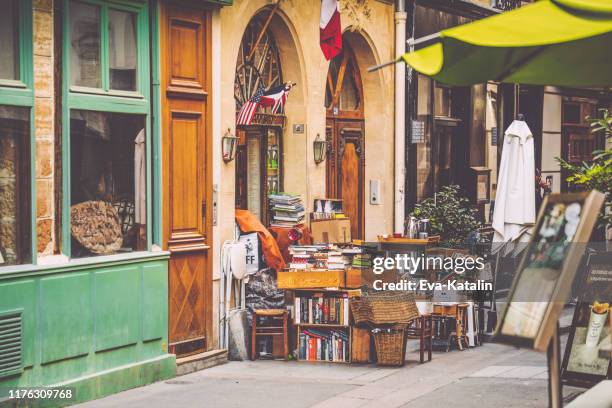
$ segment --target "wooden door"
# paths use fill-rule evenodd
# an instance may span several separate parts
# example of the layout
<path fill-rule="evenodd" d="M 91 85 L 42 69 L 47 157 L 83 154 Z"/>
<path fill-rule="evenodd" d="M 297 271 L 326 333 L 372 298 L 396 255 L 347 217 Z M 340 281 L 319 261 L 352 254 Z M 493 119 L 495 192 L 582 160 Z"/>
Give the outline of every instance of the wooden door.
<path fill-rule="evenodd" d="M 364 183 L 365 177 L 365 142 L 364 133 L 365 125 L 363 111 L 363 93 L 360 73 L 353 52 L 345 40 L 343 52 L 332 60 L 328 72 L 326 90 L 326 137 L 328 149 L 326 169 L 326 195 L 331 198 L 343 199 L 343 211 L 351 219 L 351 236 L 358 239 L 364 237 L 365 193 Z"/>
<path fill-rule="evenodd" d="M 210 111 L 209 97 L 210 79 L 210 15 L 206 10 L 177 5 L 167 0 L 162 6 L 161 21 L 161 83 L 162 105 L 163 219 L 163 235 L 164 245 L 171 253 L 169 265 L 169 338 L 170 352 L 183 356 L 203 352 L 211 348 L 212 322 L 212 282 L 210 245 L 212 228 L 212 207 L 209 203 L 212 196 L 211 172 Z"/>
<path fill-rule="evenodd" d="M 351 219 L 351 238 L 364 238 L 364 183 L 365 163 L 363 121 L 346 121 L 327 118 L 329 143 L 328 148 L 327 173 L 327 196 L 331 198 L 338 198 L 343 200 L 343 208 L 345 215 Z"/>

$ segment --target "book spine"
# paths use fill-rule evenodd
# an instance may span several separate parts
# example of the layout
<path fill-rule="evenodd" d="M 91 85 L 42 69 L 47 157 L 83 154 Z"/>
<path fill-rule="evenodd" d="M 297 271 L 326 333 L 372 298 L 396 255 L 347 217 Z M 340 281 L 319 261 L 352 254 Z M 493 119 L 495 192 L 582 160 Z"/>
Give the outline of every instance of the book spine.
<path fill-rule="evenodd" d="M 294 310 L 295 316 L 295 322 L 296 324 L 300 324 L 301 321 L 300 308 L 301 299 L 298 297 L 296 297 L 294 303 L 295 312 Z"/>
<path fill-rule="evenodd" d="M 309 298 L 308 301 L 308 308 L 309 314 L 308 319 L 308 323 L 312 324 L 314 321 L 313 305 L 313 301 L 312 298 Z"/>
<path fill-rule="evenodd" d="M 349 300 L 348 298 L 344 298 L 343 300 L 344 306 L 344 314 L 343 316 L 344 322 L 341 324 L 348 325 L 349 319 Z"/>

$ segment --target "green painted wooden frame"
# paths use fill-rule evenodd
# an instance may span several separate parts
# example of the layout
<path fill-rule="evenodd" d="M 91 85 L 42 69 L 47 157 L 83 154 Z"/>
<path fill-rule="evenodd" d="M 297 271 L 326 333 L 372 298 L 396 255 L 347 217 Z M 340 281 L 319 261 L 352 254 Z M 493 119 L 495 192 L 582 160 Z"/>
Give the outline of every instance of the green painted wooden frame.
<path fill-rule="evenodd" d="M 0 80 L 0 105 L 6 105 L 30 108 L 30 120 L 29 155 L 30 167 L 29 171 L 30 191 L 30 203 L 28 203 L 30 211 L 30 256 L 32 265 L 36 263 L 37 244 L 36 233 L 36 210 L 34 205 L 36 194 L 36 172 L 35 159 L 36 155 L 35 144 L 35 125 L 34 106 L 33 75 L 33 15 L 32 0 L 18 0 L 19 8 L 19 80 Z"/>
<path fill-rule="evenodd" d="M 147 179 L 146 184 L 147 208 L 147 244 L 149 250 L 153 242 L 153 203 L 152 152 L 152 145 L 156 139 L 152 134 L 150 100 L 150 88 L 151 84 L 149 50 L 150 46 L 149 35 L 149 4 L 140 0 L 64 0 L 63 33 L 62 90 L 64 102 L 62 112 L 63 123 L 62 138 L 62 252 L 70 258 L 71 255 L 70 210 L 71 201 L 70 164 L 71 151 L 70 140 L 70 109 L 98 111 L 113 113 L 137 114 L 145 116 Z M 99 6 L 101 11 L 101 51 L 102 89 L 71 87 L 70 82 L 70 30 L 69 21 L 70 3 L 74 1 Z M 134 12 L 137 16 L 137 92 L 114 91 L 109 89 L 108 34 L 108 8 Z M 156 195 L 159 189 L 156 184 Z M 161 179 L 155 178 L 156 183 Z M 157 42 L 156 36 L 153 41 Z"/>

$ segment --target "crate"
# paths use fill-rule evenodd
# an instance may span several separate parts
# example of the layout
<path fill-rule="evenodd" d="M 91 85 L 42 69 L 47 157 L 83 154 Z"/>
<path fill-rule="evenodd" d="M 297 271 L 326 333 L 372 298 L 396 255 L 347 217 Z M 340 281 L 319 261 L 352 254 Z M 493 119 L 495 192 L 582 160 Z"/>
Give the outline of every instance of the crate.
<path fill-rule="evenodd" d="M 296 289 L 319 288 L 329 288 L 334 287 L 341 288 L 345 287 L 345 270 L 312 270 L 310 271 L 279 271 L 277 274 L 277 287 L 280 289 Z"/>

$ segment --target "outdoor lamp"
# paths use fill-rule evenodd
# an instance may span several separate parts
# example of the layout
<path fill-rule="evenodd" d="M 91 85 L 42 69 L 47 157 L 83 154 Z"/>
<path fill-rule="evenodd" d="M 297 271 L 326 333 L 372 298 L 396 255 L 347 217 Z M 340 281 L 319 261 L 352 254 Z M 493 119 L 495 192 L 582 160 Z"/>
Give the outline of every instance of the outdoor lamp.
<path fill-rule="evenodd" d="M 239 138 L 231 134 L 231 130 L 229 128 L 225 134 L 222 138 L 222 153 L 223 159 L 225 163 L 231 162 L 235 158 L 236 144 L 238 139 Z"/>
<path fill-rule="evenodd" d="M 327 141 L 323 140 L 320 138 L 320 134 L 317 134 L 316 138 L 313 143 L 314 160 L 317 165 L 324 161 L 326 156 L 326 151 Z"/>

